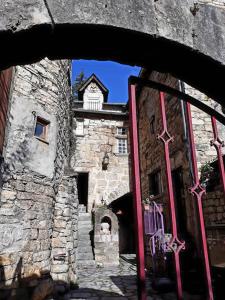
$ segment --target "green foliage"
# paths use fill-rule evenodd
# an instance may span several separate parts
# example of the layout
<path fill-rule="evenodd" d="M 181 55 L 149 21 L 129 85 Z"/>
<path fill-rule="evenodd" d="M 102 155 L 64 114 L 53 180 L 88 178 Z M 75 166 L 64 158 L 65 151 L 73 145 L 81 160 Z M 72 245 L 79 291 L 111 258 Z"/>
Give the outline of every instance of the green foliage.
<path fill-rule="evenodd" d="M 72 86 L 72 93 L 75 100 L 78 100 L 78 91 L 79 89 L 83 84 L 86 80 L 86 78 L 83 71 L 81 71 L 77 76 Z"/>
<path fill-rule="evenodd" d="M 211 178 L 212 178 L 214 171 L 214 167 L 212 166 L 212 162 L 214 161 L 208 161 L 210 162 L 206 162 L 205 164 L 201 166 L 200 171 L 201 175 L 200 176 L 200 180 L 202 184 L 206 186 Z"/>

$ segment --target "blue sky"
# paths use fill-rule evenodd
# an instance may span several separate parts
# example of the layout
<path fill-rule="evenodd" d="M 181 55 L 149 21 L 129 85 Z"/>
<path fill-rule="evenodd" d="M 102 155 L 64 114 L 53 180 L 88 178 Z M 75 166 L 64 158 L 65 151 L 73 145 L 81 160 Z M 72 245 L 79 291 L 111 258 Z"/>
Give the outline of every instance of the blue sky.
<path fill-rule="evenodd" d="M 131 75 L 139 75 L 140 67 L 133 67 L 109 61 L 80 60 L 77 60 L 72 62 L 72 84 L 77 76 L 82 70 L 87 78 L 93 73 L 95 73 L 109 91 L 109 95 L 108 102 L 118 102 L 120 103 L 127 102 L 128 98 L 128 77 Z"/>

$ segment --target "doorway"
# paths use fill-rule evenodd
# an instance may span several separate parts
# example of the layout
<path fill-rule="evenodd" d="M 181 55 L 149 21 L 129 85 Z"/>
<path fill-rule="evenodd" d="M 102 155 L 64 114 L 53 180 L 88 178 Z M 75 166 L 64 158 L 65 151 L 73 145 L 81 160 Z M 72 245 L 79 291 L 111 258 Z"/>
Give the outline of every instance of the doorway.
<path fill-rule="evenodd" d="M 135 252 L 134 227 L 133 202 L 133 198 L 131 193 L 127 193 L 129 194 L 124 195 L 121 197 L 112 202 L 109 206 L 110 209 L 117 215 L 119 227 L 119 251 L 120 255 L 123 254 L 134 254 L 136 251 Z"/>
<path fill-rule="evenodd" d="M 88 173 L 78 173 L 77 187 L 78 189 L 78 197 L 79 205 L 81 205 L 85 207 L 87 210 L 88 200 Z"/>

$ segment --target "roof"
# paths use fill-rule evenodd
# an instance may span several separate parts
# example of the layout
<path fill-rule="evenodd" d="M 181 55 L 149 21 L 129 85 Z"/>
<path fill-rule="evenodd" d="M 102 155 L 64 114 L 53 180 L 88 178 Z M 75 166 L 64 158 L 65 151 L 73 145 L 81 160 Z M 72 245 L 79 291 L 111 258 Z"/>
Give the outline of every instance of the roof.
<path fill-rule="evenodd" d="M 78 99 L 82 99 L 83 98 L 83 94 L 86 88 L 91 82 L 95 82 L 97 85 L 101 90 L 104 96 L 104 102 L 107 102 L 108 95 L 109 91 L 108 90 L 105 86 L 95 74 L 93 73 L 82 85 L 78 90 Z"/>

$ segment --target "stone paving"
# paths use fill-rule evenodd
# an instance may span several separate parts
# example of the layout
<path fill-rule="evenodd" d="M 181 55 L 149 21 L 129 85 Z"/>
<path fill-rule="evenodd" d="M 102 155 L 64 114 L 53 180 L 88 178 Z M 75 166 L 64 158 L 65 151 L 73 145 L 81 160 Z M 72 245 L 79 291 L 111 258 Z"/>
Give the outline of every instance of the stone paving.
<path fill-rule="evenodd" d="M 79 282 L 78 281 L 79 289 L 71 291 L 68 298 L 72 300 L 82 300 L 86 299 L 95 300 L 113 300 L 128 299 L 133 300 L 137 299 L 136 271 L 136 267 L 134 263 L 135 259 L 134 256 L 127 255 L 125 260 L 121 258 L 120 266 L 116 267 L 111 267 L 103 268 L 96 266 L 84 266 L 80 267 L 78 274 Z M 154 294 L 151 288 L 150 280 L 147 278 L 148 300 L 177 299 L 172 295 L 166 295 L 162 298 Z"/>

